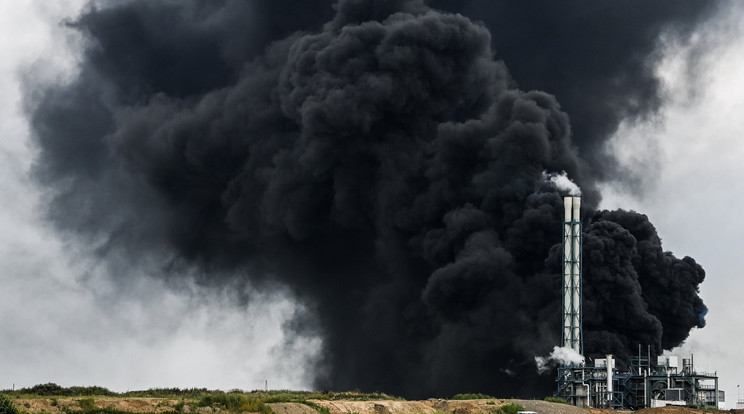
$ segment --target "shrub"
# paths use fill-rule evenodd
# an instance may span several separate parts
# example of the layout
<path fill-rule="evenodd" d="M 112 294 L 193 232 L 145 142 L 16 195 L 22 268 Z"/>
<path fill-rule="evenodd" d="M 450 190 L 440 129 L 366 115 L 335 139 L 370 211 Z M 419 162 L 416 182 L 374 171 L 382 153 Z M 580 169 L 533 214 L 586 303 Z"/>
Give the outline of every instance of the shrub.
<path fill-rule="evenodd" d="M 78 403 L 82 410 L 86 412 L 91 412 L 96 410 L 95 401 L 93 398 L 86 398 L 78 400 Z"/>
<path fill-rule="evenodd" d="M 270 407 L 263 401 L 255 396 L 251 396 L 240 393 L 231 393 L 227 394 L 220 392 L 216 392 L 210 395 L 206 395 L 201 398 L 197 404 L 199 407 L 218 407 L 235 412 L 239 411 L 248 412 L 258 412 L 266 414 L 272 413 Z"/>
<path fill-rule="evenodd" d="M 25 388 L 21 389 L 22 392 L 28 394 L 35 394 L 41 396 L 54 396 L 65 395 L 64 388 L 54 383 L 49 383 L 45 384 L 39 384 L 34 386 L 30 388 Z"/>
<path fill-rule="evenodd" d="M 18 410 L 10 399 L 4 395 L 0 395 L 0 414 L 19 414 L 19 410 Z"/>
<path fill-rule="evenodd" d="M 545 401 L 554 403 L 558 403 L 570 405 L 565 399 L 558 397 L 547 397 L 546 396 Z"/>
<path fill-rule="evenodd" d="M 515 414 L 519 411 L 524 411 L 524 407 L 518 404 L 506 404 L 491 412 L 494 414 Z"/>
<path fill-rule="evenodd" d="M 188 389 L 172 388 L 152 388 L 147 390 L 133 391 L 129 391 L 125 393 L 118 394 L 119 396 L 132 397 L 161 398 L 183 398 L 198 399 L 212 392 L 204 388 L 192 388 Z"/>
<path fill-rule="evenodd" d="M 309 406 L 316 410 L 320 414 L 330 414 L 330 410 L 326 407 L 320 405 L 316 403 L 309 401 L 303 401 L 304 404 Z"/>
<path fill-rule="evenodd" d="M 118 395 L 104 387 L 96 386 L 85 387 L 81 386 L 75 386 L 67 388 L 58 385 L 54 383 L 48 383 L 46 384 L 39 384 L 29 388 L 22 388 L 16 392 L 21 395 L 25 394 L 50 397 L 53 396 L 85 397 L 94 396 L 113 396 Z"/>
<path fill-rule="evenodd" d="M 117 395 L 106 388 L 98 386 L 90 386 L 86 387 L 78 386 L 75 386 L 64 389 L 64 395 L 71 396 L 112 396 Z"/>

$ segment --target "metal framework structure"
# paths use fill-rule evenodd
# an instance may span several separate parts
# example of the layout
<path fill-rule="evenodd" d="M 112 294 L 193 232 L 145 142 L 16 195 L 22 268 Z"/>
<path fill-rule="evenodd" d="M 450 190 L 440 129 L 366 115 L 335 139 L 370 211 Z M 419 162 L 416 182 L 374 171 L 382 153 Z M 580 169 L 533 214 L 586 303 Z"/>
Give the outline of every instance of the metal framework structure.
<path fill-rule="evenodd" d="M 580 407 L 635 409 L 672 404 L 699 407 L 718 406 L 723 399 L 723 392 L 718 390 L 718 380 L 716 374 L 698 373 L 693 369 L 692 358 L 683 360 L 683 366 L 680 372 L 676 357 L 659 358 L 656 364 L 652 363 L 650 346 L 646 355 L 642 355 L 640 345 L 638 356 L 630 357 L 630 371 L 620 372 L 616 370 L 613 355 L 607 355 L 606 359 L 596 359 L 591 367 L 583 363 L 562 364 L 558 369 L 556 396 L 564 399 L 571 404 Z M 581 197 L 564 197 L 564 215 L 562 245 L 563 273 L 562 282 L 562 347 L 573 350 L 577 355 L 583 355 L 582 300 L 582 226 L 580 215 Z"/>
<path fill-rule="evenodd" d="M 582 225 L 580 217 L 580 197 L 564 197 L 564 216 L 562 244 L 563 258 L 563 271 L 562 304 L 563 314 L 562 347 L 571 349 L 579 355 L 583 355 L 582 308 Z"/>
<path fill-rule="evenodd" d="M 615 369 L 612 356 L 608 354 L 607 359 L 596 359 L 593 367 L 563 366 L 558 369 L 558 388 L 556 395 L 575 405 L 582 407 L 629 409 L 633 410 L 668 405 L 679 405 L 691 407 L 718 407 L 725 399 L 724 393 L 718 389 L 718 378 L 716 373 L 697 372 L 693 367 L 692 358 L 683 360 L 683 366 L 681 370 L 677 363 L 677 357 L 659 357 L 656 364 L 652 362 L 650 354 L 644 355 L 630 357 L 630 371 L 620 372 Z"/>
<path fill-rule="evenodd" d="M 622 391 L 616 391 L 615 371 L 613 362 L 608 357 L 610 369 L 608 371 L 607 360 L 603 363 L 598 360 L 594 367 L 582 366 L 562 366 L 558 368 L 558 388 L 555 395 L 578 407 L 611 408 L 624 408 Z"/>

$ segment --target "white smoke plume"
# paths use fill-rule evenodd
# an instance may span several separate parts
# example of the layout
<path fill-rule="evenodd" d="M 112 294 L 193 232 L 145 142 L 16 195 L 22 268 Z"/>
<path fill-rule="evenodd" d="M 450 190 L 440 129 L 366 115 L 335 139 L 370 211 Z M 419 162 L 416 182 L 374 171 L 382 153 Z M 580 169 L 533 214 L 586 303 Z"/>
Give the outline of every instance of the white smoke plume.
<path fill-rule="evenodd" d="M 550 355 L 546 357 L 536 356 L 535 360 L 539 374 L 545 374 L 551 370 L 551 363 L 570 364 L 585 364 L 585 357 L 572 349 L 571 348 L 555 346 Z"/>
<path fill-rule="evenodd" d="M 571 180 L 567 175 L 566 171 L 562 171 L 559 173 L 550 173 L 543 171 L 543 178 L 544 180 L 553 184 L 560 190 L 569 192 L 569 195 L 574 196 L 581 196 L 582 194 L 581 190 L 578 185 Z"/>

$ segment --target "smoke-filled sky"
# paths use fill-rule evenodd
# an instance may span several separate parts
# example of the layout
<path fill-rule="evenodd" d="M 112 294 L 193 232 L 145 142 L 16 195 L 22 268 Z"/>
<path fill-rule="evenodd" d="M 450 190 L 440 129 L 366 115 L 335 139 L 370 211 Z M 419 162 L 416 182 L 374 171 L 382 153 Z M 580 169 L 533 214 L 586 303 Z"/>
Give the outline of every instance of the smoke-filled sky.
<path fill-rule="evenodd" d="M 660 351 L 680 346 L 705 370 L 717 370 L 731 406 L 744 364 L 735 349 L 742 333 L 736 322 L 739 267 L 737 204 L 737 128 L 744 87 L 740 79 L 744 9 L 732 2 L 650 1 L 633 4 L 553 2 L 315 0 L 306 2 L 171 1 L 32 2 L 0 6 L 3 51 L 2 146 L 2 272 L 0 388 L 50 382 L 66 385 L 99 385 L 121 390 L 155 387 L 284 388 L 384 391 L 409 397 L 447 396 L 460 391 L 543 397 L 553 390 L 553 375 L 538 375 L 534 357 L 547 355 L 560 339 L 559 251 L 563 189 L 554 178 L 564 174 L 582 188 L 585 208 L 585 347 L 589 357 L 611 352 L 623 358 L 641 343 Z"/>

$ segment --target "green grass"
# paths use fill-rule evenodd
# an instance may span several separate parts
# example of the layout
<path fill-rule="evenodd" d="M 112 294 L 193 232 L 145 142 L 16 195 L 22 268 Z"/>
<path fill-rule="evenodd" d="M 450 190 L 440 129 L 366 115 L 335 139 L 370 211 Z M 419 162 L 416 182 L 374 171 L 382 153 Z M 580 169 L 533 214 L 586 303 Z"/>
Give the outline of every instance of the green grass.
<path fill-rule="evenodd" d="M 118 397 L 135 398 L 154 398 L 177 399 L 199 399 L 204 396 L 213 394 L 220 391 L 211 391 L 205 388 L 189 388 L 185 389 L 175 388 L 154 388 L 154 389 L 131 391 L 113 395 Z"/>
<path fill-rule="evenodd" d="M 272 411 L 266 402 L 254 395 L 235 392 L 225 393 L 214 392 L 216 393 L 204 396 L 198 401 L 197 405 L 201 407 L 215 407 L 234 412 L 259 412 L 265 414 L 271 414 Z"/>
<path fill-rule="evenodd" d="M 381 393 L 340 392 L 323 392 L 301 391 L 276 390 L 270 391 L 253 391 L 249 394 L 254 395 L 268 403 L 277 402 L 302 402 L 308 400 L 339 400 L 360 401 L 383 400 L 401 400 L 401 398 Z"/>
<path fill-rule="evenodd" d="M 488 395 L 477 393 L 465 393 L 463 394 L 457 394 L 455 395 L 450 399 L 455 400 L 466 400 L 487 399 L 495 399 L 495 397 Z"/>
<path fill-rule="evenodd" d="M 518 404 L 506 404 L 490 412 L 493 414 L 515 414 L 519 411 L 524 411 L 524 407 Z"/>
<path fill-rule="evenodd" d="M 382 400 L 401 400 L 400 398 L 379 393 L 341 392 L 321 392 L 278 390 L 264 391 L 257 390 L 248 392 L 239 390 L 224 391 L 201 388 L 182 389 L 178 388 L 162 388 L 116 393 L 102 387 L 62 387 L 51 382 L 17 390 L 1 390 L 0 396 L 29 399 L 40 398 L 50 398 L 54 407 L 60 405 L 57 399 L 83 397 L 77 400 L 80 410 L 65 410 L 65 414 L 127 414 L 125 412 L 109 408 L 96 408 L 94 397 L 134 398 L 153 398 L 179 400 L 168 413 L 183 413 L 185 405 L 218 408 L 223 411 L 234 412 L 253 412 L 265 414 L 272 414 L 269 403 L 284 402 L 302 403 L 312 407 L 321 414 L 330 414 L 326 408 L 308 400 L 342 400 L 359 401 Z"/>
<path fill-rule="evenodd" d="M 22 388 L 18 390 L 2 390 L 0 393 L 24 398 L 45 397 L 55 396 L 56 397 L 76 397 L 99 396 L 114 396 L 117 394 L 105 388 L 97 386 L 83 387 L 79 386 L 67 387 L 65 388 L 53 383 L 39 384 L 29 388 Z"/>
<path fill-rule="evenodd" d="M 80 410 L 67 410 L 63 412 L 66 414 L 131 414 L 133 412 L 114 409 L 109 407 L 103 408 L 96 408 Z M 149 412 L 142 413 L 136 413 L 139 414 L 163 414 L 165 413 Z"/>
<path fill-rule="evenodd" d="M 320 414 L 330 414 L 329 408 L 319 405 L 316 403 L 309 401 L 302 401 L 302 403 L 307 405 L 316 410 Z"/>
<path fill-rule="evenodd" d="M 230 398 L 241 398 L 236 396 L 240 395 L 266 403 L 279 402 L 302 402 L 309 399 L 322 400 L 342 400 L 359 401 L 382 400 L 402 400 L 400 398 L 381 393 L 339 392 L 325 392 L 274 390 L 267 391 L 257 390 L 248 392 L 239 390 L 224 391 L 201 388 L 182 389 L 178 388 L 158 388 L 120 393 L 113 392 L 105 388 L 96 386 L 88 387 L 62 387 L 53 383 L 47 383 L 17 390 L 1 390 L 0 394 L 15 398 L 87 397 L 100 397 L 98 396 L 129 398 L 156 398 L 198 401 L 211 398 L 215 404 L 227 405 L 236 404 Z"/>
<path fill-rule="evenodd" d="M 0 414 L 18 414 L 18 410 L 10 399 L 4 395 L 0 395 Z"/>
<path fill-rule="evenodd" d="M 94 412 L 97 408 L 95 404 L 95 399 L 90 397 L 88 398 L 78 400 L 78 403 L 81 408 L 82 411 L 87 412 Z"/>
<path fill-rule="evenodd" d="M 554 403 L 558 403 L 570 405 L 565 399 L 558 397 L 547 397 L 546 396 L 545 401 Z"/>

